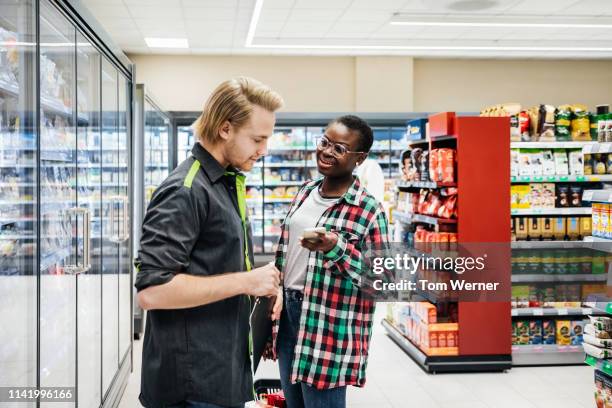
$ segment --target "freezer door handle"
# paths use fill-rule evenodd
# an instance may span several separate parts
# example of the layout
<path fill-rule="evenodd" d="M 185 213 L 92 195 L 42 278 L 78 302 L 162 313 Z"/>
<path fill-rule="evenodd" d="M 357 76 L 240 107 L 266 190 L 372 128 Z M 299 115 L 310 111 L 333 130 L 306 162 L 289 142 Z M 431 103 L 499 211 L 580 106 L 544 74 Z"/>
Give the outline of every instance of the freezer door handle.
<path fill-rule="evenodd" d="M 129 234 L 128 203 L 128 196 L 121 196 L 122 219 L 121 224 L 122 229 L 122 233 L 119 238 L 119 242 L 123 243 L 129 239 Z"/>
<path fill-rule="evenodd" d="M 76 242 L 73 248 L 74 254 L 70 258 L 72 262 L 64 266 L 64 271 L 68 274 L 79 274 L 88 272 L 91 268 L 91 221 L 90 210 L 86 208 L 75 207 L 68 210 L 69 216 L 75 220 L 73 227 L 73 235 L 76 239 Z M 79 243 L 82 242 L 82 252 L 79 252 Z"/>
<path fill-rule="evenodd" d="M 109 198 L 111 207 L 110 212 L 111 232 L 109 240 L 112 242 L 119 244 L 129 240 L 128 221 L 127 211 L 128 209 L 128 198 L 125 196 L 114 196 Z M 118 212 L 120 212 L 119 219 L 118 218 Z"/>

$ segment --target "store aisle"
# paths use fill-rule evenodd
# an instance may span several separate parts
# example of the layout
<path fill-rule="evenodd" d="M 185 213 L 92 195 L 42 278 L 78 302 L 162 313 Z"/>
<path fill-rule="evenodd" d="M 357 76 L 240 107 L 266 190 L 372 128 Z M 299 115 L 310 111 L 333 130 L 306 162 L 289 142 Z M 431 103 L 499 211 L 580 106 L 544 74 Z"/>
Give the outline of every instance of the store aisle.
<path fill-rule="evenodd" d="M 506 373 L 448 374 L 432 375 L 426 374 L 402 351 L 388 338 L 379 322 L 385 315 L 385 306 L 378 307 L 367 374 L 369 380 L 364 388 L 349 387 L 348 404 L 350 408 L 515 408 L 593 408 L 593 368 L 586 366 L 515 368 Z M 141 407 L 138 398 L 140 383 L 140 369 L 142 341 L 134 341 L 134 371 L 130 378 L 119 408 L 130 408 Z M 278 376 L 275 363 L 264 363 L 257 378 L 273 378 Z"/>

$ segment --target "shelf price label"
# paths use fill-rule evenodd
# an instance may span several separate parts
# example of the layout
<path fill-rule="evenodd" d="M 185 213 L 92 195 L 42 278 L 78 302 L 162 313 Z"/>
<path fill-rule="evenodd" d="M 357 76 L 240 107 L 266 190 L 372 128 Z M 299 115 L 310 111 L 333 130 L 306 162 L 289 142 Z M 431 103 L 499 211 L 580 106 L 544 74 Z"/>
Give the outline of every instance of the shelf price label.
<path fill-rule="evenodd" d="M 583 193 L 583 201 L 591 201 L 593 197 L 593 192 L 592 190 L 588 190 Z"/>
<path fill-rule="evenodd" d="M 533 315 L 536 316 L 543 316 L 544 314 L 544 312 L 542 308 L 534 308 L 533 311 Z"/>
<path fill-rule="evenodd" d="M 604 143 L 599 146 L 599 153 L 606 153 L 612 151 L 612 144 L 610 143 Z"/>
<path fill-rule="evenodd" d="M 558 309 L 558 315 L 568 315 L 568 309 L 566 308 L 562 308 Z"/>

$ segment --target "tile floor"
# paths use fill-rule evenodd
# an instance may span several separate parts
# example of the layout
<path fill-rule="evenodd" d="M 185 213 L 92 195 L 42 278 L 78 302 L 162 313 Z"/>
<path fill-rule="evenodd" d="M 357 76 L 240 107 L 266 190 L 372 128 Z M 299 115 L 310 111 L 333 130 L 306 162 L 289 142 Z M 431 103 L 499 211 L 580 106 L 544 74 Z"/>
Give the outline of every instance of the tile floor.
<path fill-rule="evenodd" d="M 506 373 L 448 374 L 431 375 L 424 372 L 385 334 L 385 329 L 377 323 L 373 335 L 367 374 L 367 385 L 363 388 L 348 387 L 347 405 L 351 408 L 532 408 L 594 408 L 593 391 L 593 368 L 585 366 L 514 368 Z M 134 354 L 135 366 L 120 404 L 120 408 L 142 407 L 138 399 L 140 381 L 140 361 L 142 342 L 136 340 Z M 261 367 L 256 378 L 278 378 L 278 371 L 274 363 L 265 362 Z M 384 307 L 379 307 L 377 313 L 377 322 L 382 320 Z"/>

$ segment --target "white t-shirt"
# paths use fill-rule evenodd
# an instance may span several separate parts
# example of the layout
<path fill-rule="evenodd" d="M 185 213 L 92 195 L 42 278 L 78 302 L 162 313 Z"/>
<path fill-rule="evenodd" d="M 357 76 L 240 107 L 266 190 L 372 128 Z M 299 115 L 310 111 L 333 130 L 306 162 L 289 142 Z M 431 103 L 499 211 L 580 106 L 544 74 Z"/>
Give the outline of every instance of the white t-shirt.
<path fill-rule="evenodd" d="M 357 168 L 356 172 L 363 187 L 378 201 L 382 203 L 384 200 L 384 187 L 385 179 L 383 171 L 377 161 L 368 158 Z"/>
<path fill-rule="evenodd" d="M 287 259 L 284 274 L 284 287 L 297 290 L 303 291 L 305 283 L 308 260 L 310 251 L 300 245 L 300 238 L 306 228 L 314 228 L 321 217 L 326 210 L 339 200 L 336 198 L 322 198 L 317 187 L 315 188 L 291 217 L 287 225 L 289 236 Z"/>

